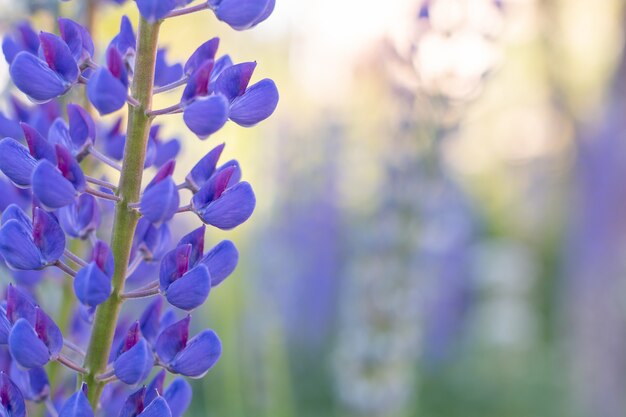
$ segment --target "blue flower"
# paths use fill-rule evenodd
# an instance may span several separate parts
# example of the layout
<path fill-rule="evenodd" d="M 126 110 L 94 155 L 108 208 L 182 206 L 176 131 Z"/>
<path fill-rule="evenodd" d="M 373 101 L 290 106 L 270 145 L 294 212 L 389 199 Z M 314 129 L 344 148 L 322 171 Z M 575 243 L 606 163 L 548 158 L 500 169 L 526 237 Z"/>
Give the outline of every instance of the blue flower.
<path fill-rule="evenodd" d="M 157 393 L 148 393 L 146 387 L 142 387 L 130 395 L 127 399 L 120 412 L 118 417 L 172 417 L 170 409 L 166 400 Z"/>
<path fill-rule="evenodd" d="M 7 291 L 7 300 L 6 317 L 12 325 L 8 337 L 9 350 L 13 358 L 21 367 L 29 369 L 40 367 L 57 358 L 63 345 L 63 337 L 60 330 L 51 318 L 25 294 L 16 288 L 10 285 Z"/>
<path fill-rule="evenodd" d="M 23 22 L 18 24 L 12 32 L 3 38 L 2 45 L 2 49 L 7 63 L 11 64 L 16 56 L 19 52 L 25 51 L 37 56 L 40 45 L 39 37 L 28 22 Z"/>
<path fill-rule="evenodd" d="M 234 166 L 229 166 L 213 175 L 193 197 L 191 203 L 192 209 L 200 218 L 203 222 L 225 230 L 231 229 L 245 222 L 253 213 L 256 203 L 255 195 L 249 183 L 244 181 L 231 185 L 230 181 L 237 168 Z"/>
<path fill-rule="evenodd" d="M 51 209 L 56 209 L 67 206 L 73 203 L 76 196 L 85 190 L 86 186 L 86 181 L 80 166 L 68 149 L 61 145 L 56 144 L 55 147 L 57 161 L 56 166 L 47 159 L 43 159 L 38 162 L 33 171 L 31 180 L 32 184 L 33 192 L 44 206 Z"/>
<path fill-rule="evenodd" d="M 185 318 L 169 326 L 162 331 L 157 339 L 155 346 L 155 351 L 160 359 L 165 365 L 167 370 L 173 373 L 181 374 L 193 378 L 202 378 L 217 361 L 221 354 L 221 342 L 216 334 L 211 330 L 205 330 L 189 340 L 189 330 L 190 316 L 186 316 Z"/>
<path fill-rule="evenodd" d="M 57 417 L 94 417 L 94 412 L 87 398 L 87 386 L 84 382 L 81 388 L 70 397 L 63 405 Z"/>
<path fill-rule="evenodd" d="M 169 220 L 174 216 L 179 206 L 180 199 L 177 187 L 172 177 L 175 167 L 175 161 L 172 160 L 162 166 L 144 191 L 140 203 L 140 211 L 147 219 L 156 224 L 160 224 Z"/>
<path fill-rule="evenodd" d="M 99 207 L 95 197 L 89 194 L 81 194 L 73 203 L 67 206 L 60 208 L 57 213 L 59 222 L 66 234 L 75 238 L 86 239 L 99 228 L 101 216 Z"/>
<path fill-rule="evenodd" d="M 153 361 L 152 353 L 145 338 L 141 337 L 139 322 L 135 322 L 130 328 L 120 347 L 117 352 L 113 365 L 114 372 L 118 379 L 127 384 L 132 385 L 136 384 L 146 379 L 150 372 L 153 366 Z"/>
<path fill-rule="evenodd" d="M 17 87 L 35 101 L 44 102 L 63 95 L 78 81 L 79 69 L 67 44 L 59 37 L 50 33 L 42 32 L 39 36 L 43 59 L 27 51 L 18 52 L 11 63 L 10 68 L 11 78 Z"/>
<path fill-rule="evenodd" d="M 86 266 L 79 270 L 74 279 L 74 289 L 77 297 L 85 306 L 95 307 L 108 299 L 112 290 L 111 280 L 114 272 L 114 261 L 112 253 L 107 244 L 101 241 L 97 241 L 94 246 L 92 253 L 92 261 Z"/>
<path fill-rule="evenodd" d="M 8 417 L 26 417 L 26 408 L 23 396 L 18 387 L 14 384 L 6 373 L 0 371 L 0 406 L 1 414 Z"/>
<path fill-rule="evenodd" d="M 275 6 L 275 0 L 208 0 L 209 7 L 211 7 L 218 19 L 226 23 L 236 30 L 245 30 L 253 27 L 267 19 L 273 11 Z"/>
<path fill-rule="evenodd" d="M 87 86 L 87 96 L 96 109 L 103 115 L 112 113 L 122 108 L 126 102 L 128 91 L 128 75 L 122 55 L 118 49 L 114 47 L 109 47 L 107 51 L 107 67 L 102 67 L 96 70 L 90 77 Z"/>
<path fill-rule="evenodd" d="M 53 264 L 61 257 L 65 248 L 65 236 L 61 228 L 52 215 L 39 208 L 35 208 L 32 222 L 19 206 L 11 205 L 2 213 L 2 226 L 0 230 L 0 253 L 10 268 L 20 270 L 37 270 Z"/>

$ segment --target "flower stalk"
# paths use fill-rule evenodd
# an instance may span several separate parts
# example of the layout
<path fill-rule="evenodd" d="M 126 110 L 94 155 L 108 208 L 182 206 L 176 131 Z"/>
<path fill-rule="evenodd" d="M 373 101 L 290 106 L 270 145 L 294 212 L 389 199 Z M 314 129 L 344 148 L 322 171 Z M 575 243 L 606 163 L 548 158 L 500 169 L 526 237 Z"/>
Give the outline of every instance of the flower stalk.
<path fill-rule="evenodd" d="M 84 366 L 89 371 L 83 380 L 88 385 L 88 398 L 93 407 L 96 407 L 104 385 L 103 381 L 98 381 L 96 376 L 105 371 L 112 345 L 116 325 L 123 300 L 121 296 L 123 292 L 131 251 L 131 246 L 139 217 L 137 211 L 132 209 L 129 204 L 139 200 L 141 189 L 142 177 L 151 119 L 147 114 L 151 107 L 153 91 L 154 77 L 160 22 L 150 23 L 141 17 L 138 32 L 138 44 L 134 76 L 131 89 L 132 95 L 139 102 L 138 106 L 128 106 L 129 112 L 126 141 L 119 188 L 117 195 L 120 199 L 116 204 L 114 224 L 111 243 L 111 247 L 115 261 L 115 271 L 112 279 L 113 291 L 108 300 L 97 308 L 93 330 Z"/>

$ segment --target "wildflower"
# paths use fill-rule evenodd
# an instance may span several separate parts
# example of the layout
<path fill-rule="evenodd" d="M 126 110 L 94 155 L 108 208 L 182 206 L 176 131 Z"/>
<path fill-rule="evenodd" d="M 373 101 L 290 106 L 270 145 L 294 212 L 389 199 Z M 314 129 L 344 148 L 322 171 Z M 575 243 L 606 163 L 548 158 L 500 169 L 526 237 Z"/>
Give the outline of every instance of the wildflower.
<path fill-rule="evenodd" d="M 61 256 L 65 248 L 65 236 L 60 226 L 52 215 L 37 207 L 35 208 L 32 221 L 17 205 L 10 205 L 2 214 L 0 233 L 0 253 L 9 267 L 20 270 L 37 270 L 54 264 Z"/>
<path fill-rule="evenodd" d="M 185 318 L 171 325 L 163 330 L 157 339 L 155 346 L 155 350 L 159 358 L 170 372 L 184 375 L 193 378 L 201 378 L 217 361 L 221 353 L 221 342 L 215 333 L 211 330 L 205 330 L 189 340 L 189 328 L 190 316 L 186 316 Z"/>
<path fill-rule="evenodd" d="M 147 377 L 151 370 L 153 365 L 152 353 L 145 338 L 142 337 L 139 327 L 139 322 L 135 322 L 131 327 L 117 352 L 113 365 L 115 376 L 125 383 L 131 385 L 141 382 Z"/>
<path fill-rule="evenodd" d="M 87 306 L 94 307 L 103 302 L 108 298 L 112 290 L 111 281 L 114 270 L 114 263 L 113 256 L 110 249 L 107 244 L 101 241 L 97 241 L 92 252 L 92 261 L 78 272 L 74 279 L 74 288 L 78 299 Z"/>
<path fill-rule="evenodd" d="M 78 81 L 79 69 L 67 44 L 59 37 L 50 33 L 42 32 L 39 36 L 43 59 L 28 51 L 22 51 L 16 54 L 11 63 L 10 68 L 11 77 L 16 86 L 35 101 L 43 102 L 63 95 Z"/>

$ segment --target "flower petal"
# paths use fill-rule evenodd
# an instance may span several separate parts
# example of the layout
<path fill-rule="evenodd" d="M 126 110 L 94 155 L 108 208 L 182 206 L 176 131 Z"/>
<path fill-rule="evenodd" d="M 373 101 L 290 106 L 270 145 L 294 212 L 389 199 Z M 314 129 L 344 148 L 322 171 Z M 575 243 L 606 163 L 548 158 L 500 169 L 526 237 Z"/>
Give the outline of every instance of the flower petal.
<path fill-rule="evenodd" d="M 19 319 L 14 325 L 9 335 L 9 349 L 13 358 L 21 366 L 27 369 L 44 366 L 50 359 L 50 353 L 48 348 L 38 336 L 32 325 L 25 319 Z"/>
<path fill-rule="evenodd" d="M 62 255 L 65 249 L 66 240 L 62 229 L 55 218 L 51 215 L 38 207 L 34 209 L 33 222 L 33 240 L 39 249 L 44 260 L 50 264 L 56 262 Z"/>
<path fill-rule="evenodd" d="M 42 57 L 47 63 L 49 67 L 63 78 L 67 83 L 72 84 L 77 81 L 79 74 L 79 69 L 77 64 L 73 57 L 69 48 L 62 38 L 51 33 L 41 32 L 39 38 L 41 43 L 40 50 Z"/>
<path fill-rule="evenodd" d="M 181 309 L 189 311 L 198 307 L 205 302 L 209 295 L 211 287 L 211 279 L 208 268 L 203 265 L 199 265 L 186 273 L 181 277 L 172 283 L 166 290 L 165 295 L 169 303 Z"/>
<path fill-rule="evenodd" d="M 20 368 L 15 361 L 12 361 L 10 369 L 10 376 L 11 378 L 25 398 L 30 401 L 39 402 L 47 398 L 50 392 L 50 387 L 48 378 L 45 369 L 42 367 L 38 367 L 26 370 Z"/>
<path fill-rule="evenodd" d="M 166 401 L 163 397 L 158 397 L 150 403 L 137 417 L 171 417 L 171 413 L 168 405 Z"/>
<path fill-rule="evenodd" d="M 226 189 L 218 199 L 206 205 L 195 199 L 198 194 L 192 200 L 192 205 L 194 210 L 204 223 L 209 224 L 224 230 L 232 229 L 246 221 L 253 213 L 256 203 L 255 195 L 250 184 L 244 181 L 237 184 L 230 188 Z"/>
<path fill-rule="evenodd" d="M 151 345 L 155 342 L 159 332 L 160 326 L 160 321 L 163 303 L 162 297 L 157 297 L 144 311 L 140 319 L 140 328 L 143 335 Z"/>
<path fill-rule="evenodd" d="M 269 79 L 264 79 L 250 87 L 243 95 L 233 100 L 230 110 L 230 119 L 236 123 L 244 127 L 250 127 L 268 118 L 276 109 L 279 99 L 278 91 L 274 82 Z"/>
<path fill-rule="evenodd" d="M 169 365 L 168 368 L 171 372 L 178 373 L 193 378 L 201 378 L 217 361 L 221 354 L 221 342 L 216 333 L 211 330 L 205 330 L 190 340 L 184 350 L 179 353 Z"/>
<path fill-rule="evenodd" d="M 84 148 L 94 143 L 96 136 L 96 127 L 93 119 L 83 107 L 75 104 L 67 104 L 67 111 L 69 123 L 69 130 L 70 136 L 77 153 L 84 152 Z"/>
<path fill-rule="evenodd" d="M 106 68 L 99 68 L 90 78 L 87 85 L 87 92 L 88 98 L 101 115 L 110 114 L 120 109 L 125 105 L 127 97 L 127 87 Z"/>
<path fill-rule="evenodd" d="M 57 209 L 72 204 L 77 193 L 77 191 L 74 187 L 71 182 L 67 180 L 55 166 L 47 160 L 40 160 L 34 170 L 32 176 L 32 184 L 33 192 L 41 202 L 45 206 L 52 209 Z"/>
<path fill-rule="evenodd" d="M 216 169 L 217 164 L 226 144 L 222 143 L 208 153 L 195 165 L 186 177 L 186 182 L 197 190 L 202 187 L 207 180 L 212 176 Z"/>
<path fill-rule="evenodd" d="M 231 101 L 237 97 L 244 94 L 256 67 L 256 62 L 245 62 L 228 67 L 218 77 L 215 84 L 215 91 L 227 97 Z"/>
<path fill-rule="evenodd" d="M 94 43 L 88 31 L 84 27 L 70 19 L 64 18 L 59 18 L 58 21 L 60 34 L 63 39 L 69 48 L 73 57 L 76 62 L 82 62 L 94 55 Z"/>
<path fill-rule="evenodd" d="M 269 0 L 222 0 L 217 6 L 214 11 L 218 19 L 226 23 L 236 30 L 243 30 L 251 28 L 259 22 L 266 12 Z M 215 3 L 215 0 L 210 0 L 211 3 Z"/>
<path fill-rule="evenodd" d="M 153 360 L 152 353 L 145 338 L 141 338 L 134 346 L 122 354 L 114 361 L 113 366 L 116 376 L 123 382 L 130 385 L 136 384 L 144 380 L 149 374 L 153 366 Z"/>
<path fill-rule="evenodd" d="M 12 138 L 5 138 L 0 141 L 0 169 L 9 179 L 14 184 L 19 187 L 27 187 L 31 185 L 31 176 L 37 162 L 30 154 L 28 149 Z"/>
<path fill-rule="evenodd" d="M 171 177 L 167 177 L 166 179 L 152 186 L 143 193 L 140 203 L 140 210 L 143 215 L 153 223 L 159 224 L 167 221 L 172 218 L 178 209 L 180 201 L 178 190 L 175 183 Z"/>
<path fill-rule="evenodd" d="M 228 240 L 224 240 L 214 247 L 205 255 L 201 261 L 209 270 L 211 278 L 211 286 L 214 287 L 218 285 L 232 273 L 238 264 L 239 255 L 238 251 L 233 242 Z"/>
<path fill-rule="evenodd" d="M 187 345 L 189 334 L 189 326 L 191 317 L 188 314 L 185 318 L 172 324 L 165 328 L 163 330 L 159 335 L 155 344 L 155 351 L 161 361 L 168 363 L 172 361 L 178 353 L 182 351 Z"/>
<path fill-rule="evenodd" d="M 11 414 L 7 417 L 26 417 L 26 408 L 23 396 L 17 386 L 12 382 L 7 374 L 3 372 L 0 372 L 0 406 L 5 410 L 10 410 Z"/>
<path fill-rule="evenodd" d="M 176 378 L 169 386 L 163 395 L 170 408 L 172 417 L 182 417 L 185 412 L 188 408 L 192 399 L 192 389 L 189 383 L 182 378 Z"/>
<path fill-rule="evenodd" d="M 141 14 L 144 18 L 150 22 L 154 22 L 162 19 L 177 6 L 176 0 L 136 0 L 137 6 Z"/>
<path fill-rule="evenodd" d="M 217 51 L 219 46 L 219 38 L 215 37 L 204 43 L 199 47 L 195 50 L 186 63 L 184 67 L 184 72 L 186 75 L 190 75 L 194 73 L 200 66 L 208 60 L 214 60 Z"/>
<path fill-rule="evenodd" d="M 80 302 L 87 306 L 94 307 L 106 301 L 112 292 L 111 279 L 97 266 L 95 262 L 91 263 L 79 270 L 74 279 L 73 284 L 76 295 Z"/>
<path fill-rule="evenodd" d="M 214 95 L 203 99 L 196 100 L 184 109 L 183 118 L 189 129 L 201 138 L 205 138 L 221 129 L 228 119 L 228 101 L 223 95 Z"/>
<path fill-rule="evenodd" d="M 70 205 L 59 209 L 57 213 L 59 218 L 60 223 L 64 231 L 71 237 L 85 239 L 94 231 L 99 227 L 101 217 L 100 214 L 100 209 L 95 197 L 89 194 L 82 194 Z"/>
<path fill-rule="evenodd" d="M 92 408 L 87 398 L 83 389 L 80 389 L 75 393 L 65 402 L 58 415 L 58 417 L 93 417 L 94 413 Z"/>
<path fill-rule="evenodd" d="M 39 249 L 35 244 L 32 237 L 32 229 L 28 229 L 24 224 L 16 220 L 10 220 L 5 223 L 0 230 L 0 253 L 9 267 L 18 270 L 34 270 L 43 268 L 46 264 Z"/>

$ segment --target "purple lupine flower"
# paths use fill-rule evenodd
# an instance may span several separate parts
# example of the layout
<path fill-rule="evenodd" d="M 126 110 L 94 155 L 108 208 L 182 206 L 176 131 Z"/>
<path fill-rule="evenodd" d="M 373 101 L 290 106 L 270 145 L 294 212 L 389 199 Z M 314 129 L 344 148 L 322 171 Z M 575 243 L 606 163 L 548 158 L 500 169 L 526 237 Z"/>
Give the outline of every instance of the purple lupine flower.
<path fill-rule="evenodd" d="M 85 190 L 86 186 L 85 178 L 80 166 L 68 149 L 61 145 L 56 144 L 55 147 L 57 161 L 56 166 L 47 159 L 43 159 L 38 162 L 32 174 L 32 188 L 35 195 L 45 207 L 52 209 L 56 209 L 67 206 L 73 203 L 76 196 Z"/>
<path fill-rule="evenodd" d="M 171 417 L 172 415 L 170 409 L 166 400 L 158 394 L 148 393 L 146 387 L 142 387 L 128 397 L 120 412 L 119 417 Z"/>
<path fill-rule="evenodd" d="M 12 361 L 10 367 L 9 375 L 21 392 L 26 400 L 37 402 L 44 401 L 50 395 L 50 388 L 48 376 L 44 368 L 42 367 L 36 367 L 29 369 L 21 369 L 17 362 Z"/>
<path fill-rule="evenodd" d="M 217 361 L 221 353 L 221 342 L 213 330 L 205 330 L 189 340 L 189 330 L 190 316 L 186 316 L 185 318 L 165 328 L 158 337 L 155 344 L 155 351 L 161 361 L 164 363 L 167 370 L 173 373 L 181 374 L 193 378 L 202 378 Z"/>
<path fill-rule="evenodd" d="M 109 47 L 107 51 L 107 66 L 99 68 L 89 79 L 87 86 L 87 96 L 96 109 L 103 115 L 112 113 L 122 108 L 126 102 L 128 87 L 128 75 L 122 54 L 116 47 Z"/>
<path fill-rule="evenodd" d="M 13 32 L 3 38 L 2 45 L 2 49 L 7 63 L 11 64 L 18 53 L 24 51 L 25 51 L 37 56 L 40 45 L 39 37 L 28 22 L 22 22 L 16 26 Z"/>
<path fill-rule="evenodd" d="M 275 0 L 208 0 L 209 7 L 213 10 L 216 16 L 219 20 L 223 21 L 236 30 L 244 30 L 252 28 L 265 20 L 270 16 L 274 9 L 275 5 Z"/>
<path fill-rule="evenodd" d="M 256 201 L 250 185 L 241 181 L 241 170 L 236 160 L 217 167 L 223 144 L 196 164 L 182 185 L 172 179 L 181 144 L 177 138 L 162 138 L 159 124 L 151 125 L 155 116 L 180 112 L 190 128 L 201 138 L 217 132 L 229 119 L 246 127 L 262 120 L 274 111 L 278 97 L 274 84 L 266 80 L 248 87 L 255 63 L 234 64 L 228 55 L 215 59 L 219 41 L 216 37 L 202 44 L 184 64 L 166 60 L 166 49 L 137 50 L 137 37 L 128 17 L 122 17 L 119 32 L 108 45 L 103 66 L 93 60 L 98 55 L 91 34 L 76 22 L 63 18 L 58 19 L 59 36 L 43 32 L 38 35 L 25 23 L 3 41 L 3 49 L 13 83 L 37 105 L 26 105 L 12 97 L 9 112 L 0 116 L 0 169 L 10 182 L 0 179 L 3 192 L 0 234 L 0 260 L 11 270 L 12 278 L 30 292 L 42 276 L 40 270 L 52 265 L 71 278 L 78 305 L 71 323 L 65 340 L 57 325 L 25 290 L 9 285 L 6 304 L 0 304 L 0 346 L 0 370 L 4 371 L 0 385 L 0 415 L 25 416 L 24 400 L 45 403 L 49 413 L 63 417 L 94 416 L 86 385 L 76 391 L 58 377 L 53 388 L 42 366 L 53 360 L 82 375 L 94 371 L 96 384 L 103 384 L 107 400 L 97 412 L 124 417 L 181 417 L 191 402 L 191 386 L 182 378 L 175 379 L 165 388 L 166 371 L 194 378 L 202 376 L 215 364 L 222 350 L 216 333 L 208 329 L 189 339 L 189 316 L 179 321 L 175 309 L 164 309 L 163 298 L 158 296 L 135 322 L 131 309 L 120 309 L 123 302 L 163 294 L 170 305 L 187 311 L 202 305 L 211 290 L 233 272 L 239 259 L 235 245 L 226 239 L 204 254 L 205 225 L 188 234 L 171 250 L 170 222 L 176 213 L 194 211 L 208 224 L 229 230 L 250 217 Z M 149 23 L 210 8 L 223 21 L 238 29 L 250 28 L 266 18 L 274 7 L 274 1 L 209 1 L 188 7 L 190 0 L 138 0 L 135 4 Z M 81 106 L 70 103 L 64 109 L 54 100 L 80 84 L 91 104 L 102 115 L 115 112 L 129 103 L 129 112 L 145 111 L 145 149 L 137 151 L 137 135 L 123 130 L 123 116 L 107 130 Z M 143 98 L 131 96 L 146 75 L 154 75 L 154 95 L 187 85 L 178 104 L 156 111 Z M 121 172 L 119 184 L 111 184 L 91 163 L 80 164 L 86 158 Z M 91 258 L 86 260 L 74 244 L 66 246 L 66 235 L 92 243 Z M 128 385 L 143 383 L 155 365 L 165 368 L 152 379 L 149 386 L 131 394 Z M 153 52 L 157 68 L 136 68 L 136 57 Z M 143 169 L 159 168 L 140 194 Z M 192 191 L 191 204 L 180 207 L 179 189 Z M 132 142 L 137 155 L 125 155 L 126 140 Z M 112 307 L 109 323 L 99 311 Z M 132 221 L 125 226 L 120 212 L 129 213 Z M 89 396 L 98 400 L 102 390 L 98 386 Z M 90 363 L 97 349 L 101 365 Z M 142 39 L 148 26 L 143 21 L 139 33 Z M 114 291 L 111 277 L 121 278 Z M 138 129 L 130 117 L 129 129 Z M 60 303 L 70 303 L 66 293 Z M 32 209 L 32 219 L 23 211 Z M 16 384 L 5 377 L 8 371 Z"/>
<path fill-rule="evenodd" d="M 97 241 L 94 246 L 92 253 L 92 261 L 78 272 L 74 279 L 74 288 L 76 295 L 80 302 L 87 306 L 94 307 L 105 301 L 111 293 L 112 289 L 111 281 L 114 270 L 114 260 L 110 249 L 107 244 L 101 241 Z"/>
<path fill-rule="evenodd" d="M 238 262 L 239 253 L 233 243 L 229 241 L 223 241 L 204 255 L 204 241 L 205 227 L 202 226 L 182 238 L 175 249 L 166 254 L 162 260 L 159 277 L 161 290 L 171 304 L 184 310 L 191 310 L 199 306 L 206 300 L 212 287 L 217 286 L 233 272 Z"/>
<path fill-rule="evenodd" d="M 172 417 L 181 417 L 190 405 L 192 397 L 192 390 L 190 385 L 184 378 L 175 378 L 164 391 L 164 385 L 166 374 L 164 369 L 156 375 L 147 387 L 145 402 L 150 403 L 160 395 L 165 399 L 169 407 Z"/>
<path fill-rule="evenodd" d="M 26 417 L 26 410 L 24 398 L 18 387 L 13 382 L 5 372 L 0 372 L 0 410 L 3 415 L 14 417 Z"/>
<path fill-rule="evenodd" d="M 191 203 L 191 208 L 200 218 L 203 222 L 225 230 L 231 229 L 245 222 L 253 213 L 256 203 L 256 199 L 250 183 L 243 181 L 230 186 L 231 179 L 237 170 L 236 166 L 229 166 L 224 169 L 215 173 L 193 197 Z"/>
<path fill-rule="evenodd" d="M 85 383 L 83 383 L 81 388 L 66 401 L 59 412 L 59 417 L 93 417 L 94 413 L 86 395 L 87 391 L 87 387 Z"/>
<path fill-rule="evenodd" d="M 81 194 L 73 203 L 67 206 L 60 208 L 57 213 L 60 224 L 67 235 L 74 238 L 86 239 L 98 229 L 101 220 L 100 209 L 95 197 L 89 194 Z"/>
<path fill-rule="evenodd" d="M 65 236 L 60 226 L 52 215 L 37 207 L 35 208 L 32 221 L 17 205 L 10 205 L 2 214 L 2 226 L 0 230 L 0 253 L 10 268 L 20 270 L 37 270 L 53 264 L 61 257 L 65 248 Z"/>
<path fill-rule="evenodd" d="M 139 322 L 135 322 L 131 327 L 117 352 L 113 365 L 116 376 L 123 382 L 130 385 L 136 384 L 146 379 L 150 372 L 153 366 L 153 357 L 147 341 L 141 334 L 139 324 Z"/>
<path fill-rule="evenodd" d="M 16 288 L 10 285 L 7 292 L 6 317 L 11 326 L 7 339 L 11 356 L 20 366 L 27 369 L 40 367 L 57 358 L 63 345 L 63 337 L 60 330 L 51 318 L 24 293 Z"/>
<path fill-rule="evenodd" d="M 75 61 L 80 65 L 91 59 L 94 53 L 94 44 L 90 34 L 84 27 L 70 19 L 64 18 L 59 18 L 58 21 L 60 35 L 67 45 Z"/>
<path fill-rule="evenodd" d="M 65 94 L 78 80 L 79 74 L 79 69 L 67 44 L 59 37 L 50 33 L 42 32 L 39 37 L 43 59 L 27 51 L 18 52 L 11 62 L 10 69 L 11 78 L 19 89 L 35 101 L 42 102 L 47 101 Z"/>
<path fill-rule="evenodd" d="M 164 86 L 175 82 L 182 78 L 183 74 L 183 64 L 177 63 L 169 65 L 166 59 L 167 49 L 159 49 L 156 59 L 155 77 L 154 86 Z"/>
<path fill-rule="evenodd" d="M 147 219 L 156 224 L 160 224 L 169 220 L 174 216 L 179 206 L 180 199 L 177 187 L 172 177 L 175 167 L 175 161 L 171 160 L 162 166 L 152 180 L 145 189 L 140 202 L 140 211 Z"/>

